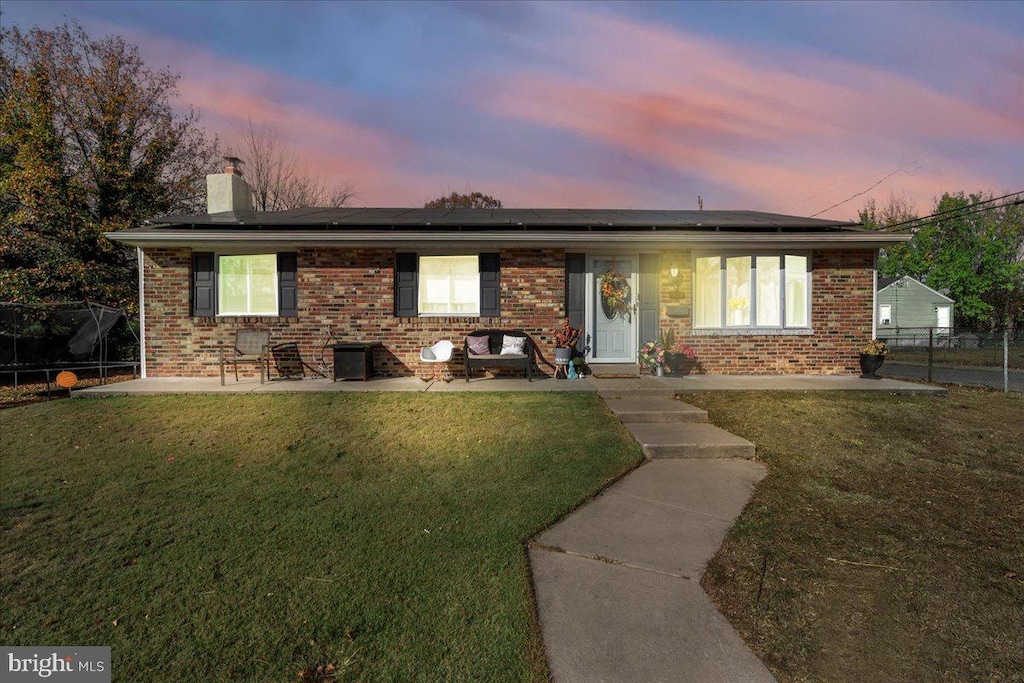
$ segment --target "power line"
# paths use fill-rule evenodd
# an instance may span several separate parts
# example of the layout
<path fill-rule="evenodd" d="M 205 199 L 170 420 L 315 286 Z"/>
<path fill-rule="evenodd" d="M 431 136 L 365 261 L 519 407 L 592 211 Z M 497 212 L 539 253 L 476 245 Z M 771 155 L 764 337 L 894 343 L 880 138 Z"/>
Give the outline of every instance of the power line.
<path fill-rule="evenodd" d="M 859 196 L 863 195 L 870 191 L 892 176 L 902 173 L 906 173 L 902 167 L 891 172 L 880 179 L 866 189 L 851 196 L 820 211 L 808 217 L 812 218 L 816 217 L 828 211 L 852 200 Z"/>
<path fill-rule="evenodd" d="M 922 217 L 916 218 L 886 226 L 884 230 L 892 230 L 908 226 L 912 228 L 936 223 L 941 217 L 960 218 L 986 211 L 1024 203 L 1024 200 L 1018 200 L 995 206 L 985 206 L 1018 195 L 1024 194 L 1024 191 L 1017 191 L 998 197 L 965 206 L 953 208 Z"/>

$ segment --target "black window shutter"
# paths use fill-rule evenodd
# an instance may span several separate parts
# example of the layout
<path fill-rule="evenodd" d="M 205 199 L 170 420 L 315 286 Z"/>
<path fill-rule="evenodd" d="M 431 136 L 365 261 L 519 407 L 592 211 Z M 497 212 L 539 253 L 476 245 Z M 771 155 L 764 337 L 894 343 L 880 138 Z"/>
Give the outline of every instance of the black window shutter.
<path fill-rule="evenodd" d="M 211 317 L 216 315 L 216 284 L 215 255 L 211 252 L 192 252 L 192 282 L 191 315 L 198 317 Z"/>
<path fill-rule="evenodd" d="M 655 254 L 640 254 L 639 324 L 641 342 L 658 340 L 660 335 L 660 301 L 659 280 L 660 256 Z"/>
<path fill-rule="evenodd" d="M 286 317 L 298 317 L 298 302 L 297 291 L 298 287 L 297 276 L 297 254 L 293 252 L 277 253 L 278 287 L 279 316 Z"/>
<path fill-rule="evenodd" d="M 500 253 L 480 253 L 479 258 L 480 288 L 480 317 L 500 317 Z"/>
<path fill-rule="evenodd" d="M 571 325 L 576 328 L 583 328 L 585 312 L 585 254 L 567 253 L 565 257 L 565 304 L 566 314 Z M 582 349 L 585 345 L 585 341 L 582 337 L 577 343 L 577 349 Z"/>
<path fill-rule="evenodd" d="M 399 317 L 414 317 L 418 315 L 418 266 L 416 253 L 396 253 L 395 265 L 394 316 Z"/>

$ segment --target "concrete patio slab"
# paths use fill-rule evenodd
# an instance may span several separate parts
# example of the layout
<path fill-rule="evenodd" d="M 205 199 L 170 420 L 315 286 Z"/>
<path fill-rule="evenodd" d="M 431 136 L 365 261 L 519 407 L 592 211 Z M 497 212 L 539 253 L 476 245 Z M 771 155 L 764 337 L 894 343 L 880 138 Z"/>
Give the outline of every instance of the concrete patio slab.
<path fill-rule="evenodd" d="M 370 379 L 364 382 L 333 382 L 327 379 L 280 380 L 276 379 L 261 385 L 258 378 L 244 378 L 237 382 L 232 379 L 227 381 L 225 386 L 221 386 L 218 378 L 184 378 L 163 377 L 130 380 L 72 391 L 72 397 L 101 397 L 130 395 L 228 393 L 324 392 L 394 391 L 409 392 L 421 392 L 428 389 L 430 383 L 411 377 Z"/>
<path fill-rule="evenodd" d="M 546 650 L 553 680 L 563 682 L 767 683 L 774 680 L 764 665 L 753 655 L 715 608 L 697 582 L 561 553 L 532 549 L 529 554 Z"/>
<path fill-rule="evenodd" d="M 708 422 L 707 411 L 680 401 L 660 399 L 606 399 L 605 402 L 616 417 L 623 423 L 631 422 L 635 423 Z"/>
<path fill-rule="evenodd" d="M 414 377 L 397 377 L 393 378 L 374 378 L 364 381 L 334 381 L 322 378 L 286 379 L 274 379 L 261 385 L 257 378 L 244 378 L 237 382 L 230 378 L 225 386 L 221 386 L 218 378 L 152 378 L 131 380 L 73 391 L 73 396 L 88 397 L 157 394 L 199 393 L 286 393 L 331 392 L 339 393 L 362 392 L 568 392 L 594 393 L 595 388 L 586 381 L 555 380 L 550 378 L 535 379 L 531 382 L 520 378 L 480 378 L 465 382 L 462 378 L 448 383 L 437 381 L 424 381 Z"/>
<path fill-rule="evenodd" d="M 646 378 L 660 386 L 671 389 L 675 393 L 682 393 L 704 391 L 880 391 L 895 394 L 932 394 L 943 395 L 949 392 L 945 388 L 886 378 L 878 380 L 862 379 L 858 376 L 822 376 L 800 375 L 764 376 L 725 375 L 690 375 L 683 377 Z"/>
<path fill-rule="evenodd" d="M 565 519 L 536 538 L 533 544 L 587 557 L 598 558 L 687 578 L 698 578 L 724 538 L 728 529 L 744 508 L 756 483 L 764 476 L 765 470 L 761 464 L 748 461 L 707 461 L 657 461 L 640 468 Z"/>
<path fill-rule="evenodd" d="M 754 443 L 707 423 L 628 423 L 623 424 L 641 446 L 648 458 L 752 458 L 756 455 Z"/>
<path fill-rule="evenodd" d="M 543 377 L 530 382 L 520 378 L 476 378 L 467 383 L 461 377 L 450 382 L 426 382 L 414 377 L 376 378 L 365 381 L 332 381 L 321 378 L 297 380 L 275 379 L 261 386 L 256 377 L 242 378 L 239 382 L 229 379 L 225 387 L 220 387 L 219 378 L 183 378 L 169 377 L 138 379 L 72 391 L 73 396 L 88 397 L 143 394 L 190 393 L 302 392 L 313 391 L 344 392 L 379 391 L 541 391 L 598 392 L 606 399 L 641 399 L 672 398 L 675 394 L 700 391 L 737 390 L 829 391 L 842 390 L 945 394 L 948 389 L 890 379 L 863 380 L 853 377 L 788 376 L 784 377 L 694 376 L 680 378 L 660 378 L 643 376 L 635 378 L 614 378 L 604 379 L 589 377 L 581 381 L 559 380 Z"/>
<path fill-rule="evenodd" d="M 596 389 L 586 381 L 576 380 L 558 380 L 543 376 L 539 378 L 535 377 L 532 382 L 525 379 L 513 377 L 475 378 L 467 382 L 462 378 L 458 378 L 448 383 L 438 381 L 430 384 L 429 393 L 446 392 L 551 392 L 593 393 Z"/>

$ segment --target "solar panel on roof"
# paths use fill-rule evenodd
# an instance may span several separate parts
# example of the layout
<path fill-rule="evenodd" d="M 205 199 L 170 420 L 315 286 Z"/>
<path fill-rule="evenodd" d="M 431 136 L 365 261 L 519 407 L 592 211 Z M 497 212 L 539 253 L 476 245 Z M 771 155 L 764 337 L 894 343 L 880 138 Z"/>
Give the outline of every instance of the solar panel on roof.
<path fill-rule="evenodd" d="M 245 212 L 159 217 L 151 222 L 169 227 L 200 225 L 224 227 L 243 225 L 247 227 L 274 226 L 299 228 L 305 226 L 360 228 L 379 228 L 402 227 L 409 229 L 446 227 L 462 229 L 500 229 L 506 226 L 512 229 L 645 229 L 804 230 L 852 229 L 855 223 L 749 211 L 722 211 L 540 208 L 532 209 L 466 209 L 372 208 L 355 207 L 325 208 L 310 207 L 279 212 Z"/>

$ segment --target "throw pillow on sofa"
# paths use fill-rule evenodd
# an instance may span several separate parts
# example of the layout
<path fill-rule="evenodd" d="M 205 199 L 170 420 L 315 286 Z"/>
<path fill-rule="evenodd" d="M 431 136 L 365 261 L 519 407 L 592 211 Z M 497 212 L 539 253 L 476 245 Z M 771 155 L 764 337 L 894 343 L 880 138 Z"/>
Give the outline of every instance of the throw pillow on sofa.
<path fill-rule="evenodd" d="M 467 344 L 469 348 L 470 355 L 486 355 L 490 353 L 489 346 L 489 336 L 469 336 L 467 339 Z"/>
<path fill-rule="evenodd" d="M 520 355 L 524 354 L 524 348 L 526 340 L 524 337 L 520 337 L 503 335 L 503 341 L 500 355 Z"/>

